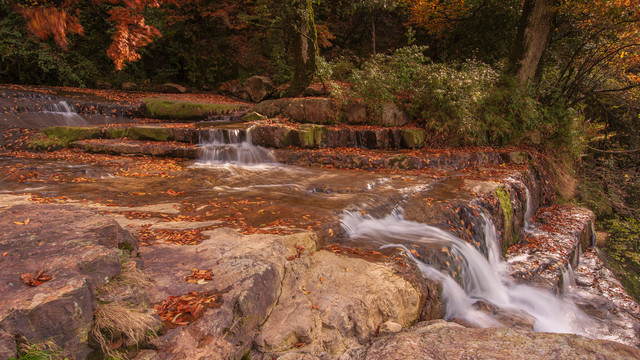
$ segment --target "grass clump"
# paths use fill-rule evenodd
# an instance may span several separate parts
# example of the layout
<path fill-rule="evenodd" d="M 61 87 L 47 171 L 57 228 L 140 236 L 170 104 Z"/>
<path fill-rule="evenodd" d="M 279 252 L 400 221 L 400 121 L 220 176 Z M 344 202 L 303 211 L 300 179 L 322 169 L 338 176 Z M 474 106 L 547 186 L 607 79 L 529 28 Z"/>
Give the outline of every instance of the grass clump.
<path fill-rule="evenodd" d="M 152 282 L 149 276 L 135 266 L 135 263 L 129 262 L 124 262 L 121 267 L 121 272 L 108 281 L 97 288 L 96 291 L 97 295 L 107 294 L 125 286 L 130 286 L 136 288 L 145 288 L 151 285 Z"/>
<path fill-rule="evenodd" d="M 162 327 L 160 320 L 156 317 L 147 312 L 143 312 L 120 303 L 110 303 L 100 305 L 95 313 L 94 324 L 91 333 L 92 338 L 98 343 L 102 352 L 111 357 L 126 359 L 126 355 L 120 350 L 129 347 L 138 348 L 152 339 L 157 336 L 158 332 Z"/>
<path fill-rule="evenodd" d="M 19 346 L 17 358 L 11 358 L 8 360 L 69 360 L 68 358 L 62 355 L 62 350 L 52 341 L 45 341 L 37 343 L 30 343 L 23 338 Z"/>

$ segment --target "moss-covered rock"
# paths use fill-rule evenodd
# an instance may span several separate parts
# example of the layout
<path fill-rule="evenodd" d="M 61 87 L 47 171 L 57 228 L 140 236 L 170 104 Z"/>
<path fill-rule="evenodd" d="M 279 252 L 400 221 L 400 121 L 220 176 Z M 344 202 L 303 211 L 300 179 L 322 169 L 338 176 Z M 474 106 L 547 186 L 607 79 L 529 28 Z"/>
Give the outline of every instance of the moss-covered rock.
<path fill-rule="evenodd" d="M 421 148 L 425 146 L 426 140 L 426 131 L 423 129 L 402 129 L 401 133 L 403 146 L 409 148 Z"/>
<path fill-rule="evenodd" d="M 509 192 L 503 187 L 499 187 L 499 188 L 495 190 L 495 194 L 498 198 L 504 219 L 504 244 L 505 248 L 507 248 L 515 243 L 517 239 L 514 235 L 514 211 Z"/>
<path fill-rule="evenodd" d="M 190 101 L 183 101 L 160 98 L 146 98 L 142 100 L 143 102 L 145 115 L 152 118 L 171 119 L 187 120 L 192 119 L 201 119 L 211 115 L 220 114 L 242 110 L 246 106 L 239 104 L 227 104 L 209 103 Z"/>
<path fill-rule="evenodd" d="M 326 126 L 311 124 L 302 124 L 297 130 L 299 142 L 299 146 L 305 148 L 316 148 L 321 146 L 326 143 L 328 132 Z"/>
<path fill-rule="evenodd" d="M 29 148 L 37 150 L 52 150 L 66 147 L 70 144 L 78 140 L 98 138 L 102 137 L 103 132 L 101 128 L 69 127 L 57 126 L 43 129 L 40 136 L 33 138 L 28 145 Z"/>
<path fill-rule="evenodd" d="M 249 122 L 256 121 L 265 120 L 268 118 L 267 117 L 257 112 L 253 111 L 241 117 L 240 119 L 245 122 Z"/>

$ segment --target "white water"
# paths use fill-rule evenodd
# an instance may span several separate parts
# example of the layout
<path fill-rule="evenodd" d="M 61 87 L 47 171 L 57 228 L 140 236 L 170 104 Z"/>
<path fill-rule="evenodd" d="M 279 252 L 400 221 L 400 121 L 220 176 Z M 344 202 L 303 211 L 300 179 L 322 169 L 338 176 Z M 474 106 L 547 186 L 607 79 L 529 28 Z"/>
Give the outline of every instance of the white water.
<path fill-rule="evenodd" d="M 539 331 L 569 333 L 588 335 L 583 329 L 591 327 L 592 320 L 580 311 L 575 304 L 565 299 L 561 299 L 550 293 L 530 286 L 517 284 L 500 270 L 504 265 L 495 249 L 499 248 L 493 224 L 485 217 L 485 239 L 489 252 L 489 261 L 474 247 L 462 240 L 442 230 L 425 224 L 409 221 L 404 218 L 401 210 L 397 210 L 384 218 L 378 219 L 355 212 L 345 213 L 342 218 L 342 224 L 350 238 L 370 241 L 382 247 L 400 247 L 415 262 L 425 276 L 441 283 L 443 287 L 443 296 L 446 303 L 446 319 L 462 319 L 481 327 L 498 326 L 500 322 L 490 314 L 474 309 L 473 304 L 478 301 L 485 301 L 505 310 L 510 310 L 516 313 L 525 312 L 535 319 L 534 330 Z M 444 269 L 438 269 L 415 257 L 407 248 L 409 244 L 421 246 L 441 246 L 449 250 L 451 262 L 460 259 L 461 271 L 460 284 Z"/>
<path fill-rule="evenodd" d="M 198 165 L 223 164 L 253 165 L 257 164 L 274 163 L 277 162 L 271 151 L 259 146 L 254 146 L 251 141 L 250 129 L 246 131 L 238 129 L 210 129 L 206 137 L 200 139 L 199 149 L 200 153 Z"/>
<path fill-rule="evenodd" d="M 524 218 L 524 228 L 525 232 L 530 232 L 532 229 L 532 225 L 531 227 L 530 220 L 532 215 L 533 207 L 532 197 L 529 190 L 525 186 L 526 200 L 526 208 Z"/>

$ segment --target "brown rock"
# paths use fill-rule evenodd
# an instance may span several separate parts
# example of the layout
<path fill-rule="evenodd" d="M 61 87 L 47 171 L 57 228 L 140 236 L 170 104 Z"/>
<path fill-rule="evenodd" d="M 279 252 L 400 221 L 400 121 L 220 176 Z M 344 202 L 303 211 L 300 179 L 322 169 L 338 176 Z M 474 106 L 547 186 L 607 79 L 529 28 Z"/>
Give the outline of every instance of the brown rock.
<path fill-rule="evenodd" d="M 138 86 L 136 83 L 130 82 L 125 82 L 121 84 L 121 89 L 124 90 L 136 90 Z"/>
<path fill-rule="evenodd" d="M 279 302 L 261 329 L 260 333 L 254 342 L 256 348 L 263 353 L 275 353 L 292 350 L 304 342 L 303 350 L 308 353 L 315 354 L 326 352 L 332 355 L 339 355 L 348 349 L 365 343 L 374 336 L 378 327 L 389 320 L 405 326 L 417 320 L 420 313 L 420 292 L 414 286 L 386 266 L 369 262 L 362 259 L 336 255 L 327 251 L 318 251 L 313 256 L 301 258 L 288 266 Z"/>
<path fill-rule="evenodd" d="M 333 99 L 323 98 L 306 98 L 302 99 L 292 99 L 289 105 L 284 111 L 284 115 L 290 117 L 292 120 L 305 123 L 326 124 L 333 122 L 335 118 L 335 105 Z"/>
<path fill-rule="evenodd" d="M 367 115 L 367 108 L 365 104 L 359 103 L 352 103 L 344 107 L 344 111 L 346 120 L 349 124 L 366 124 L 368 120 Z"/>
<path fill-rule="evenodd" d="M 104 283 L 120 272 L 121 268 L 118 247 L 137 251 L 137 243 L 130 233 L 124 230 L 114 221 L 93 211 L 65 205 L 14 204 L 15 196 L 1 196 L 0 204 L 0 253 L 5 254 L 2 258 L 2 271 L 0 275 L 0 293 L 4 294 L 0 299 L 0 330 L 11 335 L 24 335 L 29 342 L 38 342 L 51 339 L 69 355 L 78 358 L 84 358 L 90 351 L 87 344 L 87 338 L 93 319 L 93 313 L 97 305 L 94 294 L 94 288 Z M 33 288 L 21 282 L 21 275 L 27 273 L 36 274 L 41 270 L 52 279 Z"/>
<path fill-rule="evenodd" d="M 162 85 L 162 91 L 166 93 L 184 93 L 188 90 L 186 88 L 180 85 L 172 83 L 166 83 Z"/>
<path fill-rule="evenodd" d="M 263 76 L 252 76 L 244 82 L 243 86 L 250 98 L 254 102 L 260 102 L 270 95 L 274 89 L 274 85 L 271 80 L 267 77 Z"/>
<path fill-rule="evenodd" d="M 152 303 L 159 303 L 170 295 L 177 296 L 194 291 L 210 291 L 222 293 L 222 306 L 207 310 L 201 319 L 189 325 L 170 330 L 163 336 L 153 340 L 161 359 L 225 359 L 242 357 L 250 347 L 257 329 L 269 315 L 278 300 L 288 258 L 297 255 L 296 245 L 302 246 L 308 251 L 315 251 L 315 237 L 309 234 L 299 234 L 287 236 L 265 235 L 242 236 L 230 229 L 221 229 L 203 233 L 208 237 L 199 245 L 187 246 L 177 246 L 169 244 L 160 244 L 141 248 L 141 255 L 145 262 L 145 270 L 156 284 L 147 292 Z M 190 273 L 192 268 L 212 270 L 214 280 L 203 284 L 192 284 L 179 280 Z"/>
<path fill-rule="evenodd" d="M 17 357 L 17 348 L 16 343 L 14 337 L 4 332 L 0 331 L 0 359 L 4 359 L 15 358 Z"/>
<path fill-rule="evenodd" d="M 498 360 L 527 359 L 535 360 L 546 359 L 566 360 L 583 359 L 605 359 L 616 360 L 640 358 L 640 349 L 609 341 L 589 339 L 581 336 L 568 334 L 541 333 L 503 328 L 470 329 L 457 324 L 438 320 L 420 323 L 398 334 L 374 339 L 370 346 L 348 352 L 340 360 L 389 360 L 420 359 L 424 360 L 439 359 L 461 360 L 466 359 L 494 359 Z"/>

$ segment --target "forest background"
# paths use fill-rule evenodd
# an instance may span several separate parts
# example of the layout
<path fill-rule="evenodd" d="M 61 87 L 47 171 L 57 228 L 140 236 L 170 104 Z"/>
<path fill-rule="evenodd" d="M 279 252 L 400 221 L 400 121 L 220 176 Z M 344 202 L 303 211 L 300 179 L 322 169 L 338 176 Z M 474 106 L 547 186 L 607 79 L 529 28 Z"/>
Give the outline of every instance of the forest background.
<path fill-rule="evenodd" d="M 156 90 L 166 82 L 184 84 L 192 91 L 219 92 L 254 75 L 268 75 L 280 89 L 274 96 L 299 95 L 308 84 L 315 82 L 340 103 L 364 103 L 369 109 L 371 124 L 376 124 L 385 105 L 392 103 L 409 115 L 413 124 L 430 130 L 433 146 L 530 146 L 548 155 L 548 166 L 560 201 L 580 202 L 596 211 L 599 229 L 610 236 L 603 246 L 610 266 L 615 269 L 630 293 L 640 299 L 640 182 L 640 2 L 629 0 L 194 0 L 0 0 L 0 83 L 119 88 L 126 83 L 135 83 L 138 90 Z"/>

